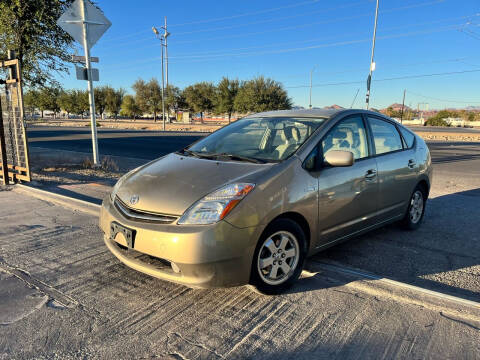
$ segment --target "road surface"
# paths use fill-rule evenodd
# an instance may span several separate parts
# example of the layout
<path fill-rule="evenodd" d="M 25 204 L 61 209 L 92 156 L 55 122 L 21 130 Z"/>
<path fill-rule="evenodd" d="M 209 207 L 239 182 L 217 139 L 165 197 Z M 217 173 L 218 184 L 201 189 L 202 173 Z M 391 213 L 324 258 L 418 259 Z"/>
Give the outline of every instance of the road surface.
<path fill-rule="evenodd" d="M 207 134 L 201 133 L 139 131 L 111 129 L 98 129 L 100 155 L 120 156 L 150 160 L 182 148 L 199 139 Z M 91 143 L 90 132 L 88 128 L 60 127 L 29 127 L 28 132 L 29 144 L 33 147 L 49 148 L 59 150 L 66 150 L 87 153 L 91 153 Z M 446 142 L 431 141 L 429 144 L 435 164 L 442 164 L 441 169 L 447 171 L 454 171 L 460 174 L 472 173 L 480 175 L 480 143 Z M 470 129 L 459 129 L 466 131 L 477 131 Z"/>
<path fill-rule="evenodd" d="M 312 267 L 287 294 L 272 297 L 259 295 L 247 287 L 203 290 L 195 290 L 159 280 L 127 268 L 106 249 L 95 217 L 12 191 L 0 191 L 0 198 L 4 206 L 0 207 L 0 359 L 283 359 L 480 359 L 480 309 L 416 294 L 414 298 L 406 298 L 406 289 L 391 287 L 383 288 L 380 284 Z"/>

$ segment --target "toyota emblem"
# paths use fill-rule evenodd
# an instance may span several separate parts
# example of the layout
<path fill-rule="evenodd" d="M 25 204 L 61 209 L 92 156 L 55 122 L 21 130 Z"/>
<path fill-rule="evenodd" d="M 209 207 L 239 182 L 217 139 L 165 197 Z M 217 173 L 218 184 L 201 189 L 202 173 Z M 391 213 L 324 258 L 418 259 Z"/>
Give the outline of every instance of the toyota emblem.
<path fill-rule="evenodd" d="M 139 200 L 139 196 L 137 195 L 132 195 L 130 199 L 130 203 L 131 205 L 135 205 L 137 204 Z"/>

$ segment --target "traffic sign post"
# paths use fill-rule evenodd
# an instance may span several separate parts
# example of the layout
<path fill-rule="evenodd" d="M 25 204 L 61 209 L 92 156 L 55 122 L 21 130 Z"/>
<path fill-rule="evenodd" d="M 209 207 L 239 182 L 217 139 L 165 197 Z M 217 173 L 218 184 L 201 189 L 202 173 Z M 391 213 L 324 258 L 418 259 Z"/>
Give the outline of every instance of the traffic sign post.
<path fill-rule="evenodd" d="M 99 165 L 99 157 L 97 135 L 93 81 L 98 80 L 98 69 L 92 69 L 91 66 L 90 48 L 96 43 L 107 29 L 111 26 L 111 22 L 105 17 L 101 11 L 88 0 L 75 0 L 73 4 L 67 9 L 57 21 L 57 25 L 68 33 L 78 42 L 83 45 L 85 53 L 84 59 L 76 56 L 71 58 L 74 61 L 81 61 L 85 63 L 86 76 L 80 75 L 77 70 L 77 78 L 83 79 L 88 81 L 88 88 L 90 109 L 93 155 L 93 161 L 95 165 Z M 81 73 L 84 74 L 85 72 L 82 68 Z"/>

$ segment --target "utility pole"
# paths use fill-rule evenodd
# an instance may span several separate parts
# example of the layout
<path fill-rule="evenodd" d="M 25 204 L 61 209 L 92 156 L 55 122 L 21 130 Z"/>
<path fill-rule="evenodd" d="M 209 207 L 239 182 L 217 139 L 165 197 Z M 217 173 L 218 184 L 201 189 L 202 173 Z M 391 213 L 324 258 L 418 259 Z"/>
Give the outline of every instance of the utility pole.
<path fill-rule="evenodd" d="M 403 124 L 404 107 L 405 101 L 406 89 L 404 89 L 403 96 L 402 106 L 401 117 L 401 123 Z"/>
<path fill-rule="evenodd" d="M 309 107 L 311 110 L 312 106 L 312 83 L 313 73 L 316 67 L 316 65 L 311 69 L 310 74 L 310 85 L 309 102 Z"/>
<path fill-rule="evenodd" d="M 366 108 L 368 111 L 369 107 L 370 93 L 370 88 L 371 84 L 372 74 L 375 69 L 374 55 L 375 47 L 376 36 L 377 24 L 378 16 L 379 0 L 376 0 L 375 22 L 374 27 L 371 56 L 370 67 L 369 76 L 368 74 L 367 83 L 366 104 Z"/>
<path fill-rule="evenodd" d="M 167 30 L 167 18 L 165 15 L 164 22 L 165 20 L 164 25 L 163 30 L 164 28 L 164 34 L 163 36 L 165 40 L 165 62 L 166 82 L 166 86 L 168 92 L 168 87 L 169 83 L 168 78 L 168 43 L 167 39 L 170 34 Z"/>
<path fill-rule="evenodd" d="M 161 57 L 162 79 L 161 95 L 162 99 L 162 111 L 163 131 L 167 130 L 166 129 L 165 120 L 165 95 L 164 97 L 165 92 L 165 88 L 164 65 L 164 44 L 163 40 L 165 39 L 163 33 L 161 36 L 158 30 L 155 26 L 152 26 L 152 29 L 156 37 L 160 40 L 161 48 Z"/>
<path fill-rule="evenodd" d="M 88 28 L 87 30 L 88 25 L 86 13 L 86 0 L 82 0 L 81 5 L 83 25 L 82 24 L 83 34 L 83 44 L 85 55 L 85 63 L 87 71 L 88 82 L 89 104 L 91 124 L 92 143 L 93 153 L 93 161 L 95 166 L 99 166 L 99 161 L 98 144 L 97 135 L 96 120 L 95 107 L 94 90 L 93 86 L 91 66 L 90 55 L 90 50 L 88 42 Z"/>

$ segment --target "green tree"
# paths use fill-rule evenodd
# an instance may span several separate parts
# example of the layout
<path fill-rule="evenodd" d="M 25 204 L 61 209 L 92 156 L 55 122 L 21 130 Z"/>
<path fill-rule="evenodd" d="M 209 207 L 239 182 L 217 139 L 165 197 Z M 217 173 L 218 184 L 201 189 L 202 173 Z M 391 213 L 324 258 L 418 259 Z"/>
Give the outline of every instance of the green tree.
<path fill-rule="evenodd" d="M 121 111 L 120 113 L 124 116 L 130 117 L 131 119 L 132 117 L 135 122 L 136 117 L 142 114 L 142 112 L 135 100 L 135 97 L 131 95 L 124 95 L 121 107 Z"/>
<path fill-rule="evenodd" d="M 125 94 L 125 90 L 121 88 L 119 89 L 114 89 L 110 87 L 107 87 L 106 92 L 106 110 L 110 113 L 114 115 L 115 120 L 117 120 L 118 115 L 121 109 L 122 102 Z"/>
<path fill-rule="evenodd" d="M 39 97 L 39 93 L 37 90 L 33 89 L 28 89 L 24 94 L 23 98 L 25 110 L 30 113 L 32 117 L 35 111 L 39 106 L 39 102 L 38 101 Z"/>
<path fill-rule="evenodd" d="M 228 114 L 228 118 L 229 124 L 231 119 L 231 115 L 235 110 L 235 99 L 238 93 L 239 87 L 239 82 L 237 79 L 233 80 L 228 79 L 227 77 L 223 77 L 217 86 L 216 110 L 220 113 L 224 113 Z"/>
<path fill-rule="evenodd" d="M 282 84 L 271 79 L 261 76 L 248 81 L 247 81 L 241 85 L 235 100 L 234 105 L 237 111 L 246 112 L 259 112 L 273 110 L 291 109 L 292 104 L 291 100 L 288 96 L 287 92 L 283 88 Z"/>
<path fill-rule="evenodd" d="M 67 113 L 67 117 L 71 114 L 76 112 L 77 109 L 76 98 L 74 90 L 67 90 L 65 91 L 61 91 L 57 100 L 58 104 L 62 110 L 66 112 Z"/>
<path fill-rule="evenodd" d="M 56 25 L 56 21 L 73 0 L 44 0 L 40 1 L 26 0 L 1 0 L 0 5 L 0 58 L 6 58 L 8 49 L 15 49 L 21 65 L 23 78 L 27 85 L 32 86 L 59 85 L 54 77 L 55 73 L 69 71 L 65 63 L 69 61 L 68 51 L 71 47 L 73 40 L 69 35 Z"/>
<path fill-rule="evenodd" d="M 89 112 L 90 105 L 89 104 L 89 98 L 88 91 L 84 90 L 74 90 L 75 107 L 75 111 L 73 111 L 77 114 L 80 114 L 83 121 L 84 114 Z"/>
<path fill-rule="evenodd" d="M 176 112 L 180 107 L 182 105 L 183 105 L 182 93 L 179 88 L 170 84 L 169 84 L 167 88 L 165 90 L 165 106 L 167 114 L 169 114 L 172 110 Z M 170 121 L 170 116 L 168 115 L 169 123 Z"/>
<path fill-rule="evenodd" d="M 51 110 L 54 114 L 54 118 L 56 118 L 56 115 L 61 109 L 58 101 L 61 89 L 57 87 L 44 87 L 39 90 L 38 97 L 38 107 L 42 114 L 42 119 L 44 116 L 44 110 Z"/>
<path fill-rule="evenodd" d="M 152 78 L 147 84 L 143 79 L 139 79 L 134 83 L 132 87 L 135 92 L 135 98 L 136 102 L 141 109 L 145 113 L 153 113 L 155 123 L 157 119 L 157 113 L 162 110 L 162 103 L 161 88 L 156 78 Z"/>
<path fill-rule="evenodd" d="M 214 110 L 216 98 L 216 90 L 215 86 L 211 83 L 207 82 L 202 82 L 191 85 L 184 89 L 183 94 L 185 98 L 188 108 L 193 111 L 201 113 L 201 120 L 203 123 L 203 113 Z"/>
<path fill-rule="evenodd" d="M 100 116 L 103 120 L 103 115 L 106 109 L 107 105 L 107 94 L 109 91 L 109 86 L 100 86 L 94 88 L 95 106 L 95 110 Z"/>

